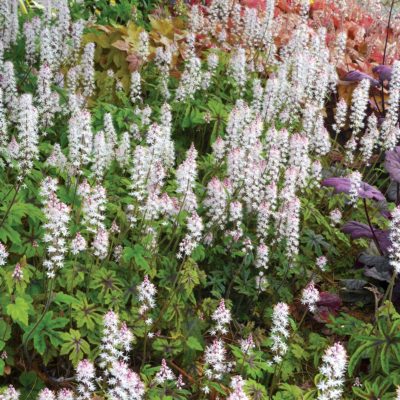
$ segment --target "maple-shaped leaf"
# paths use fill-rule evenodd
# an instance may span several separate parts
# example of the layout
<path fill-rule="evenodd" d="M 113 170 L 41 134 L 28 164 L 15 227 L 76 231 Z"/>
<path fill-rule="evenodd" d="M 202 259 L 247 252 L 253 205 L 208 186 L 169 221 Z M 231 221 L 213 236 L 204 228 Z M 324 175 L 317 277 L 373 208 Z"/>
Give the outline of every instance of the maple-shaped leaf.
<path fill-rule="evenodd" d="M 14 303 L 10 303 L 7 307 L 7 314 L 11 317 L 14 322 L 19 322 L 23 324 L 24 325 L 28 325 L 28 318 L 29 304 L 25 299 L 21 297 L 17 297 Z"/>

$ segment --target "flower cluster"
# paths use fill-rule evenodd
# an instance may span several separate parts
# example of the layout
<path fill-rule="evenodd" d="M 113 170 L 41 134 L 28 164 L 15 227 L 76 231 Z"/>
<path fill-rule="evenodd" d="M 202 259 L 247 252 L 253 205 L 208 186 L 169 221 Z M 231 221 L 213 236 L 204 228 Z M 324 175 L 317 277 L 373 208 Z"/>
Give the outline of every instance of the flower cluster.
<path fill-rule="evenodd" d="M 272 320 L 271 336 L 272 340 L 272 344 L 271 349 L 274 354 L 273 362 L 278 364 L 282 362 L 282 360 L 288 349 L 287 342 L 289 335 L 288 324 L 289 326 L 289 306 L 285 303 L 279 303 L 274 306 Z"/>
<path fill-rule="evenodd" d="M 347 358 L 347 353 L 343 346 L 339 343 L 336 343 L 327 349 L 322 359 L 323 362 L 320 368 L 321 379 L 317 385 L 319 391 L 318 400 L 333 399 L 340 399 L 343 391 L 344 377 L 346 372 Z"/>

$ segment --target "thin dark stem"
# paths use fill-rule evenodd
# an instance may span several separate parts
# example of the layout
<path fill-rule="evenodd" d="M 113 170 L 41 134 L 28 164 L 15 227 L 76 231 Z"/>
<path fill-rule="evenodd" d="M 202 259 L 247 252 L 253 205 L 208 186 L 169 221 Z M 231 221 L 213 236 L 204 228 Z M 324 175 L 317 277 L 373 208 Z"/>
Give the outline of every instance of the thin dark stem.
<path fill-rule="evenodd" d="M 13 185 L 1 200 L 0 203 L 4 201 L 12 191 L 14 188 L 14 187 Z"/>
<path fill-rule="evenodd" d="M 22 180 L 21 183 L 18 184 L 15 190 L 15 193 L 9 205 L 3 218 L 0 223 L 0 228 L 3 226 L 15 201 L 16 198 L 22 183 Z"/>
<path fill-rule="evenodd" d="M 384 50 L 382 62 L 382 65 L 385 65 L 386 60 L 387 50 L 388 40 L 390 27 L 393 9 L 394 7 L 395 0 L 392 0 L 389 13 L 388 21 L 386 29 L 386 34 Z M 385 109 L 384 90 L 383 81 L 381 81 L 381 98 L 382 112 L 382 116 L 385 116 Z"/>
<path fill-rule="evenodd" d="M 363 200 L 364 208 L 368 223 L 369 226 L 373 236 L 373 239 L 378 249 L 380 254 L 383 256 L 383 252 L 380 246 L 379 242 L 377 238 L 373 227 L 370 219 L 367 207 L 366 199 L 364 198 Z"/>
<path fill-rule="evenodd" d="M 385 65 L 387 50 L 388 41 L 390 26 L 392 15 L 393 10 L 395 2 L 395 0 L 392 0 L 389 13 L 388 22 L 386 29 L 386 34 L 384 50 L 383 56 L 382 65 Z"/>
<path fill-rule="evenodd" d="M 27 349 L 28 343 L 30 338 L 44 318 L 52 302 L 53 284 L 54 284 L 53 280 L 51 280 L 49 285 L 49 289 L 47 301 L 46 302 L 45 307 L 41 315 L 35 324 L 31 329 L 27 335 L 26 339 L 23 343 L 24 351 L 25 356 L 30 364 L 31 364 L 32 359 L 28 353 L 28 347 Z"/>

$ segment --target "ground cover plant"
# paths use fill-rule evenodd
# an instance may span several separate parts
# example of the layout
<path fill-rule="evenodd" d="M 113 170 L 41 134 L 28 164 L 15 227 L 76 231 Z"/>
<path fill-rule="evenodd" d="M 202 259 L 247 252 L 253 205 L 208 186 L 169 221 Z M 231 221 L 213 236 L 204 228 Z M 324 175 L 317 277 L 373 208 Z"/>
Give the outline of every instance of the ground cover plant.
<path fill-rule="evenodd" d="M 157 2 L 89 0 L 2 0 L 0 10 L 0 399 L 72 400 L 77 399 L 226 399 L 230 400 L 355 399 L 400 399 L 400 169 L 400 79 L 398 7 L 397 2 L 232 0 Z"/>

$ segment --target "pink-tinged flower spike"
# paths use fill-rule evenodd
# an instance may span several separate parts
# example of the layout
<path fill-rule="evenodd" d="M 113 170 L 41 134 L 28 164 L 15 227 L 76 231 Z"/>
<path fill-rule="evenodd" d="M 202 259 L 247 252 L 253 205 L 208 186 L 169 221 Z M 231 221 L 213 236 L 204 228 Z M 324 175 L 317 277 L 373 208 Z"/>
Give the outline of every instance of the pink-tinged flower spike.
<path fill-rule="evenodd" d="M 354 91 L 353 93 L 351 109 L 350 118 L 350 126 L 353 131 L 353 138 L 364 128 L 364 123 L 365 113 L 367 109 L 369 98 L 370 81 L 364 78 Z"/>
<path fill-rule="evenodd" d="M 88 184 L 87 180 L 84 180 L 78 187 L 77 193 L 82 197 L 82 208 L 83 218 L 82 223 L 86 228 L 89 232 L 96 233 L 98 232 L 98 229 L 105 229 L 104 222 L 105 216 L 104 214 L 106 206 L 107 201 L 106 192 L 103 186 L 99 185 L 92 187 Z"/>
<path fill-rule="evenodd" d="M 264 270 L 268 270 L 269 252 L 268 246 L 263 243 L 261 243 L 257 248 L 257 250 L 255 262 L 255 267 L 259 270 L 259 274 L 262 275 L 264 274 Z"/>
<path fill-rule="evenodd" d="M 43 197 L 44 209 L 44 213 L 47 221 L 44 225 L 45 233 L 43 240 L 47 245 L 47 258 L 43 263 L 47 271 L 48 278 L 54 278 L 56 270 L 62 268 L 64 264 L 65 253 L 67 252 L 66 240 L 69 234 L 68 227 L 70 219 L 70 207 L 63 203 L 58 199 L 56 194 L 57 184 L 57 180 L 49 177 L 43 181 L 41 189 L 41 196 Z"/>
<path fill-rule="evenodd" d="M 397 206 L 392 213 L 392 218 L 390 222 L 390 236 L 389 236 L 391 244 L 389 248 L 389 256 L 390 264 L 396 273 L 399 274 L 400 272 L 400 206 Z"/>
<path fill-rule="evenodd" d="M 333 126 L 333 128 L 337 135 L 339 134 L 345 125 L 346 121 L 347 113 L 347 109 L 348 109 L 346 101 L 342 98 L 341 98 L 337 105 L 335 116 L 335 122 Z"/>
<path fill-rule="evenodd" d="M 23 176 L 29 173 L 33 166 L 33 162 L 38 158 L 39 151 L 38 146 L 39 141 L 38 130 L 38 114 L 36 109 L 32 104 L 32 94 L 23 94 L 20 98 L 18 106 L 18 120 L 17 125 L 19 150 L 18 159 L 18 167 Z"/>
<path fill-rule="evenodd" d="M 307 306 L 310 312 L 314 312 L 316 309 L 316 303 L 319 301 L 320 297 L 318 289 L 315 286 L 314 282 L 312 281 L 303 289 L 301 301 L 302 304 Z"/>
<path fill-rule="evenodd" d="M 257 234 L 260 239 L 265 240 L 268 236 L 270 223 L 273 216 L 275 212 L 276 198 L 276 184 L 272 184 L 267 187 L 266 199 L 259 205 L 257 216 Z"/>
<path fill-rule="evenodd" d="M 209 379 L 221 380 L 223 378 L 223 374 L 228 373 L 232 368 L 232 364 L 226 360 L 226 351 L 224 343 L 221 339 L 215 339 L 212 344 L 206 347 L 205 351 L 204 360 L 206 365 L 205 368 L 205 376 Z"/>
<path fill-rule="evenodd" d="M 316 259 L 316 265 L 321 271 L 325 271 L 326 270 L 327 262 L 327 258 L 325 256 L 321 256 Z"/>
<path fill-rule="evenodd" d="M 197 151 L 192 143 L 190 148 L 187 152 L 185 161 L 177 167 L 176 173 L 177 185 L 177 191 L 182 197 L 182 209 L 186 210 L 190 212 L 195 212 L 197 208 L 197 201 L 196 197 L 194 193 L 195 182 L 197 177 L 197 165 L 196 161 L 197 157 Z"/>
<path fill-rule="evenodd" d="M 133 335 L 126 325 L 125 323 L 120 324 L 118 315 L 112 311 L 110 311 L 103 317 L 103 331 L 102 342 L 100 346 L 101 350 L 100 356 L 101 360 L 99 366 L 103 369 L 105 374 L 108 375 L 109 371 L 108 371 L 112 364 L 119 361 L 123 361 L 127 362 L 129 359 L 128 354 L 131 349 L 131 344 L 133 339 Z"/>
<path fill-rule="evenodd" d="M 155 307 L 155 297 L 157 290 L 154 284 L 150 282 L 147 274 L 142 283 L 137 286 L 138 295 L 138 299 L 141 304 L 139 311 L 140 314 L 142 315 L 150 310 Z"/>
<path fill-rule="evenodd" d="M 231 381 L 230 386 L 233 390 L 233 392 L 228 396 L 227 400 L 249 400 L 249 398 L 244 391 L 244 384 L 245 382 L 241 376 L 233 376 Z"/>
<path fill-rule="evenodd" d="M 339 32 L 336 38 L 335 49 L 333 62 L 336 64 L 340 64 L 343 60 L 345 55 L 347 39 L 347 33 L 346 31 L 343 31 Z"/>
<path fill-rule="evenodd" d="M 57 33 L 48 27 L 44 25 L 44 28 L 40 30 L 40 63 L 42 64 L 47 63 L 54 72 L 55 68 L 55 64 L 58 62 L 56 53 L 57 47 L 54 43 L 58 41 L 52 36 L 52 32 Z"/>
<path fill-rule="evenodd" d="M 23 30 L 25 41 L 25 58 L 28 64 L 32 65 L 36 62 L 37 54 L 36 48 L 37 34 L 35 28 L 35 24 L 30 21 L 25 21 L 23 26 Z"/>
<path fill-rule="evenodd" d="M 12 277 L 15 281 L 20 282 L 23 278 L 23 270 L 20 264 L 18 263 L 17 263 L 12 274 Z"/>
<path fill-rule="evenodd" d="M 81 48 L 81 44 L 83 31 L 85 26 L 85 21 L 81 19 L 76 21 L 72 24 L 71 38 L 72 40 L 72 60 L 75 61 L 77 60 L 79 52 Z"/>
<path fill-rule="evenodd" d="M 349 191 L 350 203 L 356 205 L 359 196 L 359 192 L 361 188 L 362 184 L 362 176 L 360 172 L 357 171 L 353 171 L 349 176 L 350 184 Z"/>
<path fill-rule="evenodd" d="M 229 220 L 231 224 L 232 222 L 233 228 L 233 229 L 228 231 L 227 234 L 231 236 L 236 243 L 241 237 L 242 237 L 243 233 L 242 227 L 241 227 L 243 215 L 243 207 L 241 202 L 239 201 L 232 201 L 229 206 Z"/>
<path fill-rule="evenodd" d="M 335 208 L 337 209 L 332 210 L 329 215 L 331 222 L 333 225 L 337 225 L 341 223 L 342 219 L 342 213 L 339 209 Z"/>
<path fill-rule="evenodd" d="M 262 104 L 264 93 L 264 88 L 262 87 L 261 80 L 259 79 L 254 79 L 253 84 L 253 97 L 251 105 L 252 110 L 257 114 L 261 114 L 262 108 Z"/>
<path fill-rule="evenodd" d="M 223 183 L 215 177 L 210 180 L 207 186 L 207 196 L 204 202 L 204 206 L 208 209 L 207 214 L 208 221 L 207 228 L 209 228 L 215 225 L 219 227 L 222 231 L 225 229 L 227 218 L 227 191 Z"/>
<path fill-rule="evenodd" d="M 111 162 L 115 157 L 115 150 L 118 144 L 118 138 L 113 122 L 112 116 L 109 112 L 104 115 L 104 133 L 109 155 L 109 162 Z"/>
<path fill-rule="evenodd" d="M 75 400 L 75 396 L 73 392 L 67 389 L 63 388 L 64 389 L 59 390 L 57 394 L 57 400 Z"/>
<path fill-rule="evenodd" d="M 126 169 L 131 163 L 131 142 L 130 135 L 128 132 L 124 132 L 119 143 L 118 147 L 115 151 L 115 153 L 116 159 L 119 164 L 121 168 Z"/>
<path fill-rule="evenodd" d="M 252 334 L 251 334 L 245 339 L 241 339 L 240 342 L 241 352 L 242 350 L 243 354 L 249 355 L 253 350 L 255 347 Z"/>
<path fill-rule="evenodd" d="M 397 387 L 396 394 L 396 400 L 400 400 L 400 387 Z"/>
<path fill-rule="evenodd" d="M 207 64 L 208 68 L 211 73 L 214 73 L 218 66 L 219 60 L 218 54 L 214 53 L 209 53 L 207 57 Z"/>
<path fill-rule="evenodd" d="M 52 92 L 51 86 L 53 75 L 49 65 L 45 63 L 40 68 L 38 76 L 38 80 L 37 95 L 35 99 L 35 103 L 37 106 L 39 118 L 39 127 L 44 128 L 51 127 L 53 122 L 54 116 L 56 112 L 60 111 L 59 104 L 59 96 L 56 92 Z"/>
<path fill-rule="evenodd" d="M 81 78 L 83 86 L 83 95 L 86 97 L 91 97 L 94 93 L 95 88 L 94 71 L 94 61 L 95 43 L 89 43 L 85 46 L 81 61 L 81 71 L 82 75 Z"/>
<path fill-rule="evenodd" d="M 202 81 L 201 60 L 193 54 L 189 59 L 182 74 L 180 82 L 178 87 L 176 91 L 176 101 L 184 101 L 188 99 L 193 99 L 196 92 L 200 89 Z"/>
<path fill-rule="evenodd" d="M 226 334 L 228 331 L 227 326 L 231 322 L 231 318 L 232 319 L 230 310 L 225 307 L 225 303 L 224 299 L 221 299 L 218 307 L 214 312 L 212 316 L 212 320 L 215 321 L 216 325 L 215 326 L 212 330 L 212 332 L 214 335 L 219 332 L 222 334 Z"/>
<path fill-rule="evenodd" d="M 213 154 L 215 158 L 218 162 L 221 162 L 225 154 L 226 144 L 224 140 L 219 136 L 218 136 L 215 142 L 212 144 Z"/>
<path fill-rule="evenodd" d="M 167 99 L 171 96 L 168 88 L 168 84 L 170 67 L 172 60 L 172 52 L 170 46 L 166 46 L 165 49 L 162 47 L 157 47 L 156 49 L 154 61 L 160 72 L 160 83 L 161 89 L 160 87 L 161 92 L 165 99 Z"/>
<path fill-rule="evenodd" d="M 11 117 L 12 121 L 16 121 L 18 107 L 18 103 L 17 96 L 18 98 L 17 89 L 14 68 L 14 64 L 10 61 L 5 61 L 2 70 L 3 74 L 2 75 L 2 79 L 0 83 L 4 93 L 4 103 Z"/>
<path fill-rule="evenodd" d="M 322 359 L 322 364 L 319 370 L 321 378 L 317 386 L 319 392 L 317 400 L 338 400 L 342 398 L 343 388 L 347 362 L 347 353 L 343 346 L 339 343 L 336 343 L 327 349 Z"/>
<path fill-rule="evenodd" d="M 160 385 L 164 384 L 164 382 L 171 381 L 175 381 L 176 378 L 171 369 L 168 367 L 165 359 L 162 359 L 161 366 L 160 370 L 157 373 L 154 379 L 155 382 Z"/>
<path fill-rule="evenodd" d="M 79 110 L 73 115 L 69 121 L 68 135 L 69 147 L 69 158 L 71 165 L 71 174 L 82 174 L 81 167 L 86 165 L 91 161 L 93 145 L 93 135 L 91 125 L 91 116 L 88 110 Z"/>
<path fill-rule="evenodd" d="M 229 71 L 237 86 L 241 89 L 242 91 L 247 81 L 246 64 L 246 54 L 244 48 L 238 48 L 233 54 L 230 61 L 229 66 Z"/>
<path fill-rule="evenodd" d="M 99 227 L 97 231 L 92 243 L 93 254 L 101 260 L 103 260 L 107 257 L 108 253 L 109 243 L 109 234 L 107 230 L 103 228 Z"/>
<path fill-rule="evenodd" d="M 11 45 L 15 44 L 18 36 L 19 31 L 18 18 L 18 4 L 12 0 L 5 0 L 0 3 L 0 18 L 2 21 L 2 30 L 0 33 L 0 42 L 3 42 L 4 49 L 8 49 Z"/>
<path fill-rule="evenodd" d="M 0 243 L 0 266 L 2 266 L 6 264 L 8 256 L 9 255 L 4 244 Z"/>
<path fill-rule="evenodd" d="M 282 302 L 275 305 L 273 310 L 272 321 L 271 335 L 272 343 L 271 349 L 274 355 L 273 362 L 278 364 L 282 361 L 284 356 L 288 350 L 287 341 L 289 337 L 289 308 L 287 304 Z"/>
<path fill-rule="evenodd" d="M 131 74 L 130 95 L 131 102 L 134 104 L 137 102 L 140 102 L 141 98 L 141 77 L 140 72 L 136 71 Z"/>
<path fill-rule="evenodd" d="M 1 395 L 0 393 L 0 400 L 19 400 L 20 396 L 20 392 L 15 389 L 11 384 Z"/>
<path fill-rule="evenodd" d="M 142 60 L 143 63 L 146 63 L 150 54 L 149 43 L 149 34 L 144 30 L 140 32 L 138 42 L 137 49 L 137 53 Z"/>
<path fill-rule="evenodd" d="M 7 147 L 7 153 L 8 157 L 12 160 L 17 160 L 19 156 L 20 147 L 14 136 L 13 136 L 10 141 Z"/>
<path fill-rule="evenodd" d="M 99 183 L 102 180 L 109 166 L 110 158 L 110 153 L 111 149 L 106 141 L 105 136 L 103 131 L 99 131 L 94 137 L 93 148 L 93 162 L 91 168 L 92 172 L 92 176 L 94 176 Z"/>
<path fill-rule="evenodd" d="M 54 392 L 52 390 L 45 388 L 39 392 L 37 400 L 56 400 L 56 396 Z"/>
<path fill-rule="evenodd" d="M 298 253 L 299 249 L 299 242 L 300 220 L 300 209 L 301 205 L 300 201 L 296 196 L 294 198 L 284 202 L 281 207 L 279 211 L 278 230 L 279 236 L 279 240 L 285 244 L 286 248 L 286 255 L 288 260 L 292 263 L 295 259 Z"/>
<path fill-rule="evenodd" d="M 308 177 L 308 172 L 311 163 L 308 155 L 309 141 L 307 137 L 303 135 L 295 133 L 290 138 L 289 147 L 289 164 L 292 168 L 293 166 L 298 168 L 298 177 L 296 178 L 300 180 L 299 186 L 304 186 Z"/>
<path fill-rule="evenodd" d="M 87 249 L 87 243 L 84 237 L 78 232 L 75 237 L 71 242 L 71 246 L 70 246 L 72 254 L 76 255 L 83 251 Z"/>
<path fill-rule="evenodd" d="M 129 368 L 127 363 L 123 361 L 117 361 L 112 363 L 112 365 L 109 370 L 110 375 L 107 381 L 109 388 L 107 393 L 110 399 L 119 400 L 123 400 L 127 399 L 132 400 L 143 400 L 145 393 L 145 384 L 140 380 L 140 376 Z"/>
<path fill-rule="evenodd" d="M 184 256 L 190 256 L 201 240 L 203 229 L 203 224 L 201 219 L 195 211 L 187 218 L 187 228 L 188 232 L 180 243 L 179 246 L 179 251 L 177 257 L 181 258 Z"/>
<path fill-rule="evenodd" d="M 378 145 L 379 137 L 379 130 L 377 125 L 378 123 L 376 116 L 373 114 L 368 118 L 367 129 L 364 135 L 360 141 L 360 149 L 364 162 L 368 163 L 373 153 L 374 148 Z"/>
<path fill-rule="evenodd" d="M 381 127 L 381 140 L 384 148 L 390 150 L 394 148 L 398 142 L 400 135 L 398 121 L 399 108 L 400 94 L 400 61 L 396 60 L 393 65 L 391 77 L 389 96 L 389 104 L 386 115 Z"/>
<path fill-rule="evenodd" d="M 179 374 L 176 385 L 178 389 L 182 389 L 185 385 L 184 381 L 183 380 L 182 374 Z"/>
<path fill-rule="evenodd" d="M 78 383 L 77 390 L 78 395 L 77 400 L 88 400 L 92 398 L 92 395 L 96 387 L 94 383 L 95 377 L 95 369 L 93 364 L 89 360 L 85 359 L 78 363 L 76 370 L 76 379 Z"/>
<path fill-rule="evenodd" d="M 64 172 L 66 169 L 68 161 L 66 156 L 62 152 L 60 144 L 56 143 L 55 143 L 53 147 L 52 153 L 50 155 L 47 159 L 46 162 L 48 165 L 59 169 L 60 171 Z"/>

